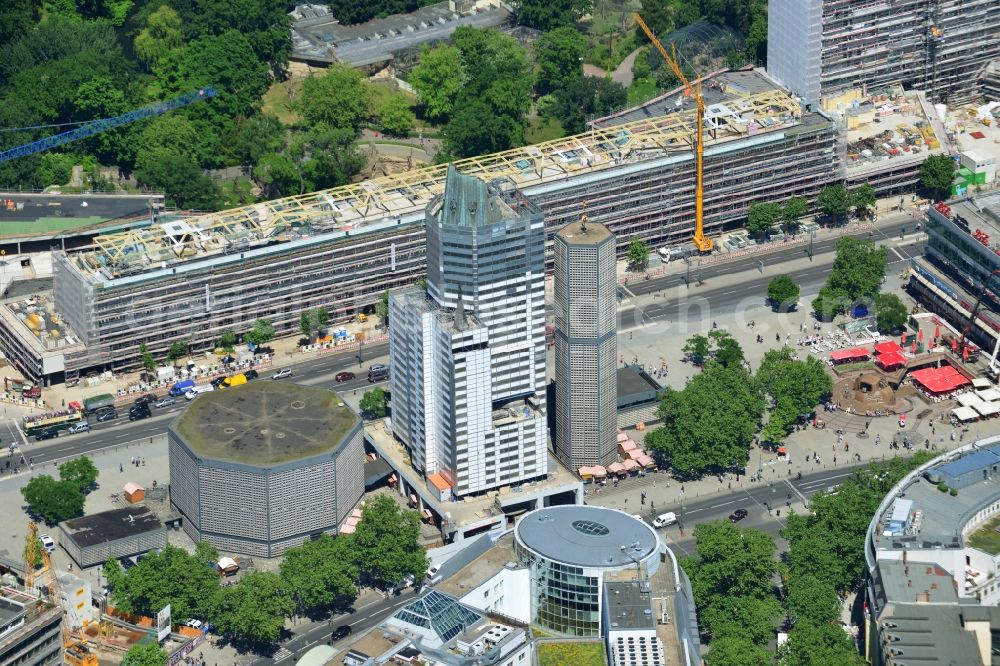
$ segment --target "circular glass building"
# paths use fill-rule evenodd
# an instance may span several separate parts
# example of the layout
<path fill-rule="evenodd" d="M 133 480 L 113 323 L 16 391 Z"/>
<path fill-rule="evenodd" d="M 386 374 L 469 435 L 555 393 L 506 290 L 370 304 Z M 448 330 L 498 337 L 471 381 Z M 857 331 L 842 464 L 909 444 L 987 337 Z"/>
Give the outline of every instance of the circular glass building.
<path fill-rule="evenodd" d="M 618 573 L 627 575 L 630 569 L 644 579 L 653 574 L 660 564 L 661 543 L 655 531 L 646 523 L 624 512 L 600 507 L 569 505 L 543 508 L 528 513 L 514 526 L 515 550 L 520 561 L 529 568 L 531 577 L 531 606 L 532 620 L 541 626 L 564 635 L 577 636 L 597 636 L 601 634 L 601 606 L 605 579 Z"/>

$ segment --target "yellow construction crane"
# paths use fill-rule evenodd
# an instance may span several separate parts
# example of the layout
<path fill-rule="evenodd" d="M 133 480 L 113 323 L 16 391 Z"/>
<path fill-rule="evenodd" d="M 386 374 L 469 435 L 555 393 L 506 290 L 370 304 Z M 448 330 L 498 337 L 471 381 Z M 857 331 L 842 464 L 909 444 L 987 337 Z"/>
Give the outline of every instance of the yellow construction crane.
<path fill-rule="evenodd" d="M 673 48 L 673 55 L 669 54 L 655 35 L 639 14 L 634 14 L 635 21 L 658 50 L 667 64 L 684 85 L 686 93 L 694 99 L 697 107 L 696 124 L 693 140 L 696 157 L 696 179 L 695 202 L 696 225 L 693 241 L 699 252 L 707 253 L 712 251 L 714 245 L 712 239 L 705 236 L 703 226 L 703 127 L 705 106 L 701 90 L 701 82 L 697 78 L 695 86 L 691 84 L 677 61 L 676 47 Z"/>

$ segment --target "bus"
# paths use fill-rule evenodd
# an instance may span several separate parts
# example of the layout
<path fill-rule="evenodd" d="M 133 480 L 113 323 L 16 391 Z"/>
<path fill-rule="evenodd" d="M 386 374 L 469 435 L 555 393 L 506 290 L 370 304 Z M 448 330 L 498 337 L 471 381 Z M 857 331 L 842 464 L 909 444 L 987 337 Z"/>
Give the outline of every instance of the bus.
<path fill-rule="evenodd" d="M 55 412 L 39 415 L 24 416 L 23 421 L 23 430 L 26 435 L 30 437 L 44 430 L 51 428 L 62 430 L 81 422 L 84 418 L 82 410 L 69 410 L 65 411 Z"/>

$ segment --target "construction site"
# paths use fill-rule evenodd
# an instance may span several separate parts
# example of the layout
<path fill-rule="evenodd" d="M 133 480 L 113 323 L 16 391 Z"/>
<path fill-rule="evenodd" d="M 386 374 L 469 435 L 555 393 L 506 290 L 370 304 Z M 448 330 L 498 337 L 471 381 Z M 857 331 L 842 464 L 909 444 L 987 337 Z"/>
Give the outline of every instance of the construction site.
<path fill-rule="evenodd" d="M 138 344 L 145 342 L 153 354 L 162 355 L 173 341 L 185 340 L 197 351 L 211 348 L 223 330 L 243 330 L 262 317 L 270 319 L 280 335 L 296 331 L 301 310 L 322 305 L 331 311 L 331 323 L 345 321 L 372 307 L 384 290 L 413 283 L 425 273 L 423 210 L 442 189 L 446 166 L 430 166 L 328 190 L 187 219 L 159 220 L 149 227 L 95 237 L 93 246 L 82 251 L 53 252 L 53 303 L 69 337 L 85 347 L 65 356 L 62 374 L 47 374 L 54 380 L 95 371 L 132 369 L 138 362 Z M 692 99 L 674 93 L 653 100 L 630 116 L 607 119 L 584 134 L 457 162 L 458 169 L 521 191 L 545 211 L 549 261 L 553 232 L 579 216 L 586 201 L 590 218 L 607 226 L 618 236 L 619 255 L 637 237 L 652 246 L 690 243 L 696 226 L 694 133 L 698 111 Z M 704 86 L 704 177 L 703 231 L 707 238 L 743 223 L 750 202 L 802 195 L 812 200 L 831 179 L 836 145 L 835 124 L 822 113 L 805 113 L 791 96 L 758 71 L 718 72 Z M 663 112 L 664 104 L 676 102 L 673 112 Z"/>

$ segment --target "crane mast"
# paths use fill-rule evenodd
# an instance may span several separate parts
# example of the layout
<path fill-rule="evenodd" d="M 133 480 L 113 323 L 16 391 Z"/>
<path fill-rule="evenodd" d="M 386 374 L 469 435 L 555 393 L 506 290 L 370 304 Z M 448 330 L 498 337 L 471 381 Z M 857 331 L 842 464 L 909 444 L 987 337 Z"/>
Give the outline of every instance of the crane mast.
<path fill-rule="evenodd" d="M 694 99 L 696 103 L 696 125 L 692 139 L 696 162 L 695 213 L 695 229 L 693 241 L 699 252 L 711 252 L 713 248 L 713 240 L 704 235 L 703 204 L 704 183 L 703 178 L 703 157 L 704 149 L 703 145 L 704 101 L 701 91 L 701 83 L 699 78 L 694 85 L 688 80 L 677 60 L 676 47 L 673 48 L 673 55 L 669 54 L 665 48 L 639 14 L 634 14 L 636 22 L 660 53 L 664 60 L 673 72 L 683 83 L 686 94 Z"/>

